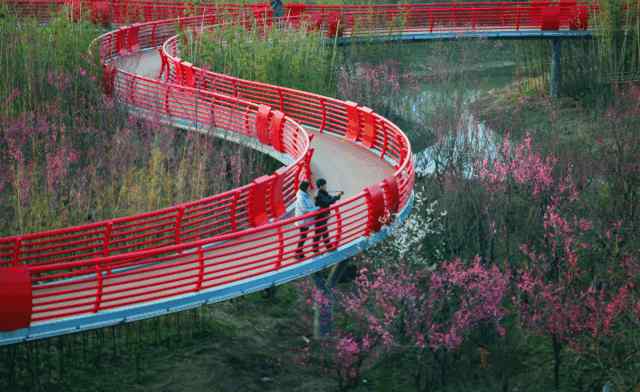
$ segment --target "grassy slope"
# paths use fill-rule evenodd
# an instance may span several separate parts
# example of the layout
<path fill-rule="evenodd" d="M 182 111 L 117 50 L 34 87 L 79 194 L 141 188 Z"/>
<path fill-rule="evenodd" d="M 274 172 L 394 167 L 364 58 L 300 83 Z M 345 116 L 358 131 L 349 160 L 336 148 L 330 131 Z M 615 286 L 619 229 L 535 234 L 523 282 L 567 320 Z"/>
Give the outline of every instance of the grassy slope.
<path fill-rule="evenodd" d="M 318 366 L 305 366 L 300 361 L 305 343 L 304 336 L 310 332 L 310 325 L 302 316 L 296 289 L 292 284 L 279 288 L 275 299 L 265 299 L 260 293 L 178 314 L 117 327 L 7 348 L 0 348 L 0 391 L 177 391 L 326 391 L 335 389 L 335 381 Z M 10 380 L 10 363 L 13 359 L 15 381 Z"/>
<path fill-rule="evenodd" d="M 528 90 L 520 85 L 514 84 L 502 89 L 493 90 L 488 94 L 480 97 L 473 103 L 472 108 L 476 116 L 497 132 L 509 131 L 510 135 L 517 138 L 522 137 L 527 132 L 534 134 L 553 133 L 559 132 L 567 134 L 573 134 L 577 132 L 590 133 L 600 125 L 594 121 L 597 117 L 587 110 L 577 101 L 571 98 L 565 97 L 553 102 L 546 96 L 533 90 Z"/>

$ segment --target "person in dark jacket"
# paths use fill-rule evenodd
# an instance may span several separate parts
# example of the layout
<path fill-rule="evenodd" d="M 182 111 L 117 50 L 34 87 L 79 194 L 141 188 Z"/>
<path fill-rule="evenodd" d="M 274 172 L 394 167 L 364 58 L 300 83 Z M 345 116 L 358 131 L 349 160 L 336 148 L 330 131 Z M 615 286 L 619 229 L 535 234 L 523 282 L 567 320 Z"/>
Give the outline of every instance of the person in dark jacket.
<path fill-rule="evenodd" d="M 327 227 L 330 211 L 326 211 L 318 214 L 318 219 L 315 225 L 315 234 L 313 244 L 314 252 L 318 252 L 321 238 L 323 240 L 328 250 L 335 250 L 335 246 L 331 244 Z M 327 181 L 321 178 L 316 181 L 316 183 L 318 190 L 315 200 L 315 205 L 321 209 L 325 209 L 329 207 L 340 199 L 344 192 L 340 192 L 335 196 L 331 196 L 326 189 Z"/>

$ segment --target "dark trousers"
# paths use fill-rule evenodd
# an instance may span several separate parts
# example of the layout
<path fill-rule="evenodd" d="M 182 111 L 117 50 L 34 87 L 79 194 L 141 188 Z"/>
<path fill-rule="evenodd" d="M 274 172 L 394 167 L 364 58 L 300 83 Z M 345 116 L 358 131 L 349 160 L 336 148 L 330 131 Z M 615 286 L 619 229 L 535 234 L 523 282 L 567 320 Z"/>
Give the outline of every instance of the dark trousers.
<path fill-rule="evenodd" d="M 309 226 L 301 226 L 299 227 L 300 235 L 298 245 L 296 252 L 297 255 L 304 255 L 304 253 L 303 248 L 307 238 L 309 229 Z"/>
<path fill-rule="evenodd" d="M 314 242 L 313 247 L 315 252 L 319 251 L 320 240 L 323 240 L 327 249 L 331 250 L 333 247 L 329 238 L 328 227 L 327 228 L 328 220 L 322 220 L 317 222 L 316 221 L 315 234 L 313 241 Z"/>

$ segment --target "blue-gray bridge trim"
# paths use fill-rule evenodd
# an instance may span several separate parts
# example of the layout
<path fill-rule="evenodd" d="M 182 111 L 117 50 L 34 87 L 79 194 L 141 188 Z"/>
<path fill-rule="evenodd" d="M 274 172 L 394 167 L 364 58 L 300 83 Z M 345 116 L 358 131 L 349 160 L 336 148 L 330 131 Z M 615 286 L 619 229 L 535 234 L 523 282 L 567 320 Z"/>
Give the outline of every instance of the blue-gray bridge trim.
<path fill-rule="evenodd" d="M 497 30 L 495 31 L 455 32 L 416 32 L 371 36 L 342 37 L 337 40 L 340 45 L 344 45 L 352 43 L 375 42 L 406 41 L 425 41 L 446 40 L 469 39 L 571 39 L 591 39 L 593 34 L 590 30 L 557 30 L 552 31 L 534 30 Z"/>

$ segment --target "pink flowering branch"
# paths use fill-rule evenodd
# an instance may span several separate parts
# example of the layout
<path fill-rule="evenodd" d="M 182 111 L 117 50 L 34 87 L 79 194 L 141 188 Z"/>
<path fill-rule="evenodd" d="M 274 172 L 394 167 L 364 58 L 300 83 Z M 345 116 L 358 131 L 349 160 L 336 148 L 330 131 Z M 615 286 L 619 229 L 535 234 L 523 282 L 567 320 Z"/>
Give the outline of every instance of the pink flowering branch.
<path fill-rule="evenodd" d="M 349 320 L 348 328 L 338 331 L 335 349 L 336 363 L 340 368 L 337 372 L 340 377 L 349 376 L 342 381 L 350 385 L 356 384 L 363 365 L 374 362 L 388 352 L 408 350 L 423 357 L 430 355 L 440 358 L 448 352 L 457 350 L 470 332 L 483 325 L 494 325 L 498 335 L 504 335 L 506 331 L 501 323 L 507 311 L 504 304 L 511 274 L 500 271 L 497 266 L 485 266 L 476 257 L 469 266 L 458 259 L 444 263 L 435 271 L 424 269 L 417 271 L 410 271 L 404 267 L 378 269 L 372 272 L 364 267 L 357 276 L 354 288 L 341 296 L 341 304 Z M 423 369 L 416 369 L 416 374 L 421 374 Z"/>

